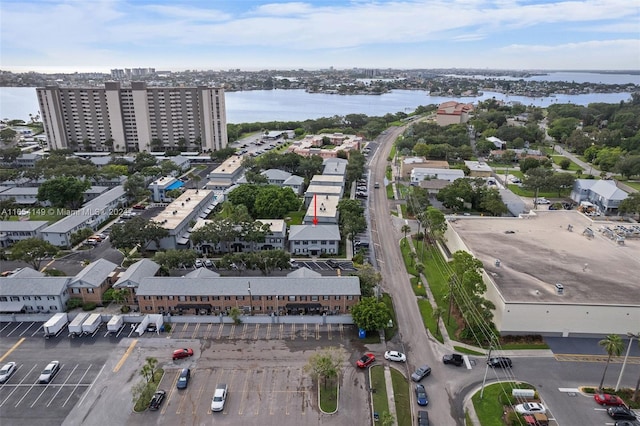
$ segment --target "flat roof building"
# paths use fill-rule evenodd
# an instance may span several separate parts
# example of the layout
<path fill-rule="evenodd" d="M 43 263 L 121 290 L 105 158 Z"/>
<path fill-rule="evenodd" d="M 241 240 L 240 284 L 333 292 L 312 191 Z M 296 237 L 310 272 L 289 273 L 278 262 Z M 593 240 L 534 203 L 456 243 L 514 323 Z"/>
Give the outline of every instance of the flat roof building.
<path fill-rule="evenodd" d="M 225 97 L 223 88 L 203 87 L 147 87 L 146 82 L 132 82 L 130 87 L 124 87 L 118 82 L 106 82 L 104 88 L 92 87 L 67 87 L 49 86 L 36 89 L 49 149 L 88 149 L 83 143 L 86 139 L 93 151 L 136 152 L 151 151 L 151 142 L 158 139 L 163 147 L 177 149 L 183 140 L 194 148 L 200 148 L 204 151 L 217 151 L 227 146 Z"/>
<path fill-rule="evenodd" d="M 621 238 L 620 224 L 603 221 L 595 222 L 573 209 L 572 211 L 541 211 L 517 218 L 469 217 L 450 218 L 445 236 L 447 249 L 452 253 L 458 250 L 466 250 L 484 264 L 484 277 L 487 287 L 486 297 L 496 305 L 494 321 L 501 334 L 585 335 L 626 334 L 630 324 L 640 324 L 640 281 L 637 277 L 640 270 L 640 237 Z M 558 291 L 556 284 L 562 284 L 562 294 Z"/>

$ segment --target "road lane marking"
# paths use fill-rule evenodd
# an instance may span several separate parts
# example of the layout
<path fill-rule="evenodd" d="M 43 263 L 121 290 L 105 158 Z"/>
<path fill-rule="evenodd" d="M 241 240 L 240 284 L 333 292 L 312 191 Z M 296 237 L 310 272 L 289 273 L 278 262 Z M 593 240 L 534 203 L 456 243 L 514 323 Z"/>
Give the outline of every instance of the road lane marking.
<path fill-rule="evenodd" d="M 40 333 L 41 330 L 43 330 L 43 326 L 42 324 L 33 332 L 35 333 L 31 334 L 31 337 L 33 337 L 37 334 Z"/>
<path fill-rule="evenodd" d="M 237 324 L 232 324 L 230 331 L 230 333 L 228 337 L 229 340 L 232 340 L 234 336 L 236 325 Z"/>
<path fill-rule="evenodd" d="M 248 327 L 248 325 L 246 322 L 243 326 L 242 331 L 240 337 L 240 339 L 244 340 L 245 338 Z"/>
<path fill-rule="evenodd" d="M 120 360 L 114 368 L 112 373 L 117 373 L 120 369 L 126 360 L 130 355 L 132 352 L 138 341 L 138 339 L 134 339 L 127 350 L 126 351 L 123 355 Z"/>
<path fill-rule="evenodd" d="M 279 340 L 282 340 L 283 338 L 284 328 L 284 324 L 280 324 L 279 331 Z"/>
<path fill-rule="evenodd" d="M 320 340 L 320 324 L 316 324 L 315 326 L 316 336 L 316 340 Z"/>
<path fill-rule="evenodd" d="M 330 322 L 328 325 L 327 323 L 328 339 L 328 340 L 332 340 L 332 330 Z"/>
<path fill-rule="evenodd" d="M 268 340 L 270 339 L 271 327 L 272 326 L 270 322 L 268 325 L 267 323 L 266 339 Z"/>
<path fill-rule="evenodd" d="M 205 334 L 203 338 L 206 339 L 210 338 L 211 331 L 212 329 L 213 323 L 209 323 L 205 332 Z"/>
<path fill-rule="evenodd" d="M 245 371 L 245 375 L 240 401 L 240 408 L 238 412 L 239 415 L 243 415 L 244 410 L 247 399 L 248 387 L 248 382 L 251 370 L 247 370 Z"/>
<path fill-rule="evenodd" d="M 258 338 L 258 334 L 260 326 L 260 324 L 256 324 L 255 326 L 254 337 L 253 335 L 253 340 L 257 340 Z"/>
<path fill-rule="evenodd" d="M 92 366 L 93 365 L 89 365 L 89 366 L 72 391 L 68 397 L 63 404 L 62 407 L 65 407 L 68 402 L 74 394 L 77 389 L 80 385 L 82 381 L 86 375 L 89 371 Z M 87 385 L 82 385 L 85 386 Z"/>
<path fill-rule="evenodd" d="M 201 323 L 197 323 L 195 327 L 194 331 L 191 337 L 192 339 L 196 339 L 198 330 L 199 330 L 200 324 Z"/>
<path fill-rule="evenodd" d="M 295 339 L 296 327 L 295 323 L 292 323 L 291 326 L 291 340 L 293 340 Z"/>
<path fill-rule="evenodd" d="M 22 344 L 26 339 L 25 337 L 21 337 L 18 342 L 13 345 L 1 358 L 0 356 L 0 363 L 6 359 L 12 352 L 16 350 L 18 346 Z"/>
<path fill-rule="evenodd" d="M 222 322 L 219 327 L 218 334 L 217 333 L 217 338 L 218 340 L 221 339 L 221 336 L 224 329 L 224 325 Z"/>
<path fill-rule="evenodd" d="M 166 402 L 165 402 L 160 414 L 163 415 L 167 412 L 166 411 L 170 404 L 170 400 L 173 393 L 176 388 L 176 384 L 178 379 L 180 375 L 180 370 L 178 370 L 175 375 L 172 381 L 173 382 L 166 396 Z"/>
<path fill-rule="evenodd" d="M 264 382 L 266 375 L 266 371 L 264 370 L 258 370 L 259 373 L 261 373 L 261 377 L 257 390 L 257 394 L 260 395 L 264 384 Z M 254 413 L 256 416 L 259 415 L 260 408 L 260 404 L 256 403 L 255 405 L 256 409 Z"/>

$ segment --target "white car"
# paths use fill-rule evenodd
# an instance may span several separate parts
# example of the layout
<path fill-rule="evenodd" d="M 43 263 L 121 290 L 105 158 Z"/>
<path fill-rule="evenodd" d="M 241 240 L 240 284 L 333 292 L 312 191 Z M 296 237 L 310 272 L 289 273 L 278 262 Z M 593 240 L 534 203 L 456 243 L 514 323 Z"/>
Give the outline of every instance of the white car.
<path fill-rule="evenodd" d="M 546 413 L 546 408 L 542 404 L 538 403 L 524 403 L 516 405 L 515 409 L 517 413 L 524 414 L 534 414 L 539 413 L 543 414 Z"/>
<path fill-rule="evenodd" d="M 384 355 L 384 357 L 386 360 L 398 362 L 406 362 L 406 355 L 397 351 L 386 351 Z"/>
<path fill-rule="evenodd" d="M 39 377 L 38 382 L 48 384 L 58 372 L 60 367 L 59 361 L 51 361 L 42 372 Z"/>
<path fill-rule="evenodd" d="M 223 410 L 225 404 L 228 388 L 226 384 L 222 383 L 217 385 L 214 394 L 211 405 L 211 410 L 214 412 L 218 412 Z"/>
<path fill-rule="evenodd" d="M 551 204 L 551 202 L 545 198 L 536 198 L 538 199 L 534 199 L 534 203 L 537 204 Z"/>
<path fill-rule="evenodd" d="M 0 383 L 5 383 L 11 376 L 16 370 L 16 363 L 14 362 L 10 362 L 6 364 L 0 370 Z"/>
<path fill-rule="evenodd" d="M 212 268 L 213 266 L 213 262 L 209 259 L 205 259 L 204 262 L 204 266 L 208 268 Z"/>
<path fill-rule="evenodd" d="M 202 260 L 198 259 L 195 262 L 195 266 L 196 268 L 200 268 L 204 267 L 204 264 Z"/>

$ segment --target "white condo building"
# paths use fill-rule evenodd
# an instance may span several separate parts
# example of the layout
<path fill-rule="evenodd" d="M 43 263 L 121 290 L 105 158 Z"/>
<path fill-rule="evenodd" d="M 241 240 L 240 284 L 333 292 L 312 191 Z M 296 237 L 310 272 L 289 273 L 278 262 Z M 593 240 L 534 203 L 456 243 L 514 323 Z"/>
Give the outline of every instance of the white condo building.
<path fill-rule="evenodd" d="M 203 86 L 193 87 L 158 87 L 148 88 L 144 82 L 132 82 L 130 87 L 122 87 L 119 82 L 106 82 L 104 88 L 91 87 L 62 88 L 53 85 L 36 89 L 49 149 L 62 149 L 85 150 L 102 151 L 130 152 L 151 151 L 151 141 L 159 139 L 165 148 L 177 148 L 182 141 L 189 150 L 195 148 L 204 151 L 216 151 L 227 147 L 226 114 L 224 89 Z"/>

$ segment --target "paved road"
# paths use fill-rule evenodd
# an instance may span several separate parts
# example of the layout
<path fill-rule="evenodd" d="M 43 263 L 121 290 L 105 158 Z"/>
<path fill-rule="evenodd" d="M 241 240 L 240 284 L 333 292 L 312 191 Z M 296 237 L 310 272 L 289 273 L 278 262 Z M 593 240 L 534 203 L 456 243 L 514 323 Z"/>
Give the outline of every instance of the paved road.
<path fill-rule="evenodd" d="M 375 189 L 370 199 L 371 207 L 371 225 L 376 257 L 383 278 L 382 287 L 392 295 L 399 328 L 399 335 L 387 344 L 388 348 L 403 351 L 407 354 L 407 366 L 408 372 L 425 363 L 431 365 L 434 372 L 424 383 L 429 394 L 430 402 L 428 410 L 434 424 L 442 425 L 463 424 L 464 416 L 460 403 L 460 412 L 454 412 L 448 408 L 451 404 L 451 399 L 456 397 L 459 391 L 458 382 L 466 377 L 463 371 L 452 372 L 442 364 L 441 357 L 444 351 L 430 342 L 427 336 L 412 288 L 399 249 L 399 241 L 402 236 L 399 229 L 405 222 L 389 214 L 391 202 L 386 197 L 386 188 Z M 372 180 L 383 183 L 387 161 L 393 142 L 403 132 L 404 127 L 390 129 L 378 138 L 380 146 L 376 151 L 371 161 Z"/>

